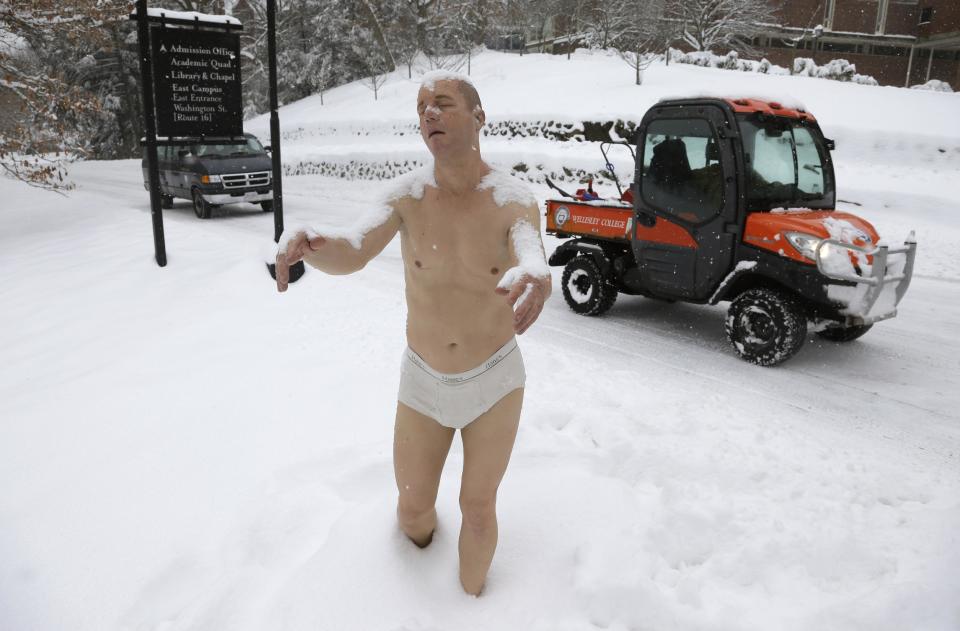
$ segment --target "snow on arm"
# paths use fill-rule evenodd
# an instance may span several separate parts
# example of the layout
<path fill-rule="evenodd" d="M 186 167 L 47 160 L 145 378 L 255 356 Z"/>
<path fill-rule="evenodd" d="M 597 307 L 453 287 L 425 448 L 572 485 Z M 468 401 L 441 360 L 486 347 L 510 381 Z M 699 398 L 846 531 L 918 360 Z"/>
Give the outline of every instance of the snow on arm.
<path fill-rule="evenodd" d="M 496 287 L 503 289 L 509 289 L 516 283 L 526 276 L 543 279 L 550 279 L 550 272 L 542 247 L 539 233 L 526 218 L 518 218 L 510 230 L 510 238 L 517 258 L 518 264 L 506 271 Z M 523 302 L 533 289 L 533 283 L 527 282 L 523 293 L 518 299 L 513 308 L 518 308 Z"/>
<path fill-rule="evenodd" d="M 361 217 L 353 224 L 347 227 L 328 225 L 312 226 L 302 223 L 284 231 L 277 245 L 277 254 L 285 253 L 291 240 L 301 231 L 310 239 L 320 236 L 326 239 L 342 239 L 350 244 L 355 250 L 360 250 L 365 236 L 370 232 L 386 223 L 394 211 L 393 203 L 405 197 L 419 199 L 423 197 L 426 186 L 436 186 L 434 175 L 433 164 L 432 163 L 397 177 L 385 196 L 378 200 L 373 209 Z"/>
<path fill-rule="evenodd" d="M 511 227 L 509 237 L 519 263 L 505 272 L 497 287 L 509 289 L 525 275 L 537 278 L 550 278 L 550 272 L 545 257 L 538 231 L 526 217 L 519 217 Z M 508 173 L 499 169 L 493 169 L 478 183 L 477 190 L 492 189 L 493 200 L 500 207 L 510 204 L 536 207 L 536 200 L 528 186 Z M 532 283 L 527 283 L 525 290 L 515 305 L 515 309 L 520 305 L 532 289 Z"/>

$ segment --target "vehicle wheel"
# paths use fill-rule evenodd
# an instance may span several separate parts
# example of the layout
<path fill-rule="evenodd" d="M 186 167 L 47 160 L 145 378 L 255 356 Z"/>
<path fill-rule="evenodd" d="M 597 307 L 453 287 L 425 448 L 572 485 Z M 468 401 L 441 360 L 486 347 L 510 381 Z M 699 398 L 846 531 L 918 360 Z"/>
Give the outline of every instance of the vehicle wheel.
<path fill-rule="evenodd" d="M 862 336 L 872 328 L 873 324 L 857 325 L 847 327 L 838 325 L 834 326 L 830 326 L 822 330 L 816 332 L 816 335 L 827 340 L 840 343 L 852 341 Z"/>
<path fill-rule="evenodd" d="M 765 288 L 756 288 L 745 291 L 734 299 L 729 309 L 725 325 L 727 338 L 742 359 L 763 366 L 772 366 L 784 362 L 796 353 L 802 346 L 806 335 L 807 321 L 801 305 L 797 299 L 783 292 Z"/>
<path fill-rule="evenodd" d="M 584 315 L 600 315 L 610 309 L 614 303 L 618 293 L 616 288 L 608 283 L 602 276 L 598 267 L 590 257 L 578 256 L 566 264 L 561 281 L 563 295 L 567 303 L 574 312 Z"/>
<path fill-rule="evenodd" d="M 204 199 L 199 189 L 193 189 L 193 206 L 196 216 L 201 219 L 209 219 L 211 216 L 213 206 Z"/>
<path fill-rule="evenodd" d="M 173 196 L 161 194 L 160 203 L 162 209 L 171 209 L 173 206 L 173 200 L 174 200 Z"/>
<path fill-rule="evenodd" d="M 265 201 L 261 201 L 260 204 L 263 212 L 272 212 L 274 208 L 273 207 L 273 200 L 267 200 Z"/>

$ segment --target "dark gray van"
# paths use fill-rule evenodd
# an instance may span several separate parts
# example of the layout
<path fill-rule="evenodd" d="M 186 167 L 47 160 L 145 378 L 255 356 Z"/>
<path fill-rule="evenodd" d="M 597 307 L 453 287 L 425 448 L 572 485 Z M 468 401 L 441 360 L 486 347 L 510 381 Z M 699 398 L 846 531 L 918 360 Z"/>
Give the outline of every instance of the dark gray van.
<path fill-rule="evenodd" d="M 270 155 L 253 134 L 244 134 L 244 140 L 219 144 L 205 142 L 188 145 L 158 145 L 158 163 L 162 208 L 171 208 L 174 197 L 192 200 L 194 211 L 198 218 L 207 219 L 211 217 L 212 209 L 220 205 L 240 202 L 259 203 L 263 211 L 272 211 L 272 165 Z M 143 150 L 142 168 L 145 188 L 149 191 L 149 184 L 145 146 Z"/>

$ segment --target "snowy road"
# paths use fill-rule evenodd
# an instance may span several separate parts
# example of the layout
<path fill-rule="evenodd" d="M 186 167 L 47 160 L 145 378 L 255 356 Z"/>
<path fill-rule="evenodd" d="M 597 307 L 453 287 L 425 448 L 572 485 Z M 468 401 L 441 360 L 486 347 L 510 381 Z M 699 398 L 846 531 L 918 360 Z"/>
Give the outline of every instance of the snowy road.
<path fill-rule="evenodd" d="M 441 525 L 432 547 L 417 551 L 396 530 L 391 455 L 392 423 L 405 314 L 398 239 L 358 275 L 332 278 L 311 270 L 284 295 L 277 294 L 261 262 L 272 235 L 272 218 L 251 206 L 224 208 L 216 219 L 200 222 L 184 200 L 166 213 L 168 268 L 153 263 L 148 203 L 136 161 L 77 165 L 73 173 L 81 188 L 65 199 L 0 180 L 7 207 L 0 217 L 0 349 L 0 629 L 459 629 L 869 629 L 949 631 L 960 625 L 960 541 L 960 266 L 939 251 L 926 258 L 925 243 L 960 243 L 960 208 L 944 199 L 864 187 L 841 192 L 886 235 L 916 228 L 921 247 L 914 281 L 897 316 L 846 347 L 813 339 L 783 367 L 765 370 L 737 360 L 722 334 L 724 308 L 669 304 L 626 295 L 601 319 L 578 317 L 564 305 L 555 268 L 555 296 L 521 342 L 529 378 L 518 443 L 499 498 L 500 543 L 483 599 L 464 597 L 456 581 L 457 491 L 463 451 L 455 440 L 437 501 Z M 302 176 L 284 180 L 288 226 L 299 220 L 347 223 L 384 184 Z"/>

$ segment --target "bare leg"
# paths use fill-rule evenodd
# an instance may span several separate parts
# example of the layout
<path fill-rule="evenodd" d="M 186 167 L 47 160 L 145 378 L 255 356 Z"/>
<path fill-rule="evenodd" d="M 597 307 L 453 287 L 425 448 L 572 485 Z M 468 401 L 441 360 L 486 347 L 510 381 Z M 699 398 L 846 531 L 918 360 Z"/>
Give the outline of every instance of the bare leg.
<path fill-rule="evenodd" d="M 460 570 L 460 581 L 466 592 L 477 596 L 481 592 L 496 548 L 498 533 L 495 507 L 497 491 L 506 469 L 517 433 L 524 389 L 518 388 L 506 395 L 486 412 L 461 430 L 464 449 L 464 466 L 461 484 L 460 503 L 463 519 L 459 540 Z"/>
<path fill-rule="evenodd" d="M 456 430 L 441 425 L 433 419 L 414 410 L 399 401 L 397 407 L 394 442 L 394 468 L 399 495 L 398 499 L 397 514 L 400 526 L 407 536 L 420 548 L 430 544 L 437 521 L 435 505 L 442 469 Z"/>

